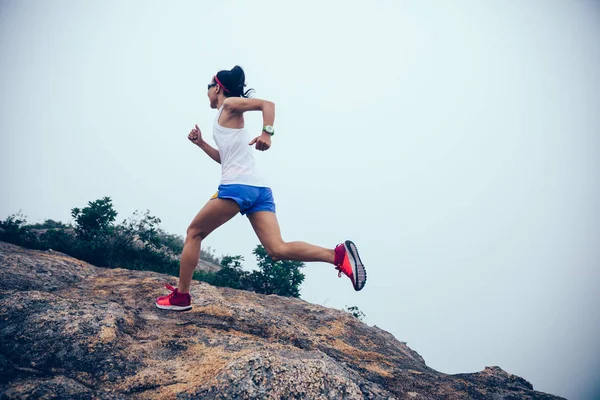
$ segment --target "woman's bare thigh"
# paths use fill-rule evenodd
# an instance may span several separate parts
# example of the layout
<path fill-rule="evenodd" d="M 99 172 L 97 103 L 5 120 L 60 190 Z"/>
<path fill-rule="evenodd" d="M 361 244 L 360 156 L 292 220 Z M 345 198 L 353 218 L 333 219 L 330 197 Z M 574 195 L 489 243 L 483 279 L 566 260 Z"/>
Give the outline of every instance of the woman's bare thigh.
<path fill-rule="evenodd" d="M 188 229 L 188 236 L 204 238 L 206 237 L 217 228 L 234 217 L 238 213 L 240 212 L 240 207 L 234 200 L 216 198 L 208 201 L 206 205 L 201 209 L 191 223 Z"/>

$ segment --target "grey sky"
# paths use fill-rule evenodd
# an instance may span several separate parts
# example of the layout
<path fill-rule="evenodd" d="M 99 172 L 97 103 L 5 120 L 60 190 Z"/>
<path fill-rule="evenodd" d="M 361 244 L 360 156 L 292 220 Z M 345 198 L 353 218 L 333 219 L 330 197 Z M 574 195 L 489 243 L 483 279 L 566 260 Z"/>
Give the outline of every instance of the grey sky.
<path fill-rule="evenodd" d="M 536 389 L 580 400 L 600 396 L 599 222 L 600 76 L 600 3 L 591 1 L 441 1 L 289 2 L 0 1 L 0 219 L 21 209 L 33 223 L 48 218 L 70 221 L 70 208 L 110 195 L 122 221 L 136 209 L 148 209 L 163 220 L 164 230 L 184 235 L 187 225 L 218 186 L 220 167 L 186 139 L 195 122 L 210 141 L 214 111 L 207 106 L 206 85 L 217 70 L 242 65 L 257 96 L 276 102 L 276 133 L 271 151 L 255 154 L 273 187 L 284 239 L 307 241 L 330 248 L 347 238 L 354 240 L 367 266 L 369 281 L 359 294 L 327 264 L 308 264 L 301 295 L 305 300 L 337 308 L 355 304 L 367 314 L 366 322 L 386 329 L 422 355 L 430 366 L 445 373 L 474 372 L 492 364 L 530 380 Z M 248 268 L 255 266 L 251 251 L 258 242 L 246 218 L 237 217 L 204 241 L 219 254 L 243 254 Z M 247 126 L 260 133 L 261 115 L 247 116 Z"/>

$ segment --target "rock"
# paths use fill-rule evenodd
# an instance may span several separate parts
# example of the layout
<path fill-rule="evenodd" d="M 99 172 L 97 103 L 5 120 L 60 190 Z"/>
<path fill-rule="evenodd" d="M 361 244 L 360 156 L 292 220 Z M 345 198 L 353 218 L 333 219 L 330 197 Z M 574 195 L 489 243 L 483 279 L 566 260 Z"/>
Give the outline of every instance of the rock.
<path fill-rule="evenodd" d="M 60 253 L 28 250 L 0 242 L 0 278 L 4 285 L 0 293 L 0 398 L 137 399 L 487 399 L 553 399 L 557 397 L 534 391 L 530 383 L 497 367 L 487 367 L 479 373 L 450 375 L 428 368 L 421 356 L 380 328 L 367 326 L 346 312 L 311 304 L 299 299 L 263 295 L 194 282 L 191 291 L 195 308 L 185 313 L 164 312 L 153 307 L 154 298 L 166 293 L 161 284 L 176 281 L 173 277 L 152 272 L 98 268 Z"/>
<path fill-rule="evenodd" d="M 221 268 L 221 266 L 211 263 L 211 262 L 200 259 L 195 269 L 196 271 L 213 272 L 213 273 L 219 271 Z"/>

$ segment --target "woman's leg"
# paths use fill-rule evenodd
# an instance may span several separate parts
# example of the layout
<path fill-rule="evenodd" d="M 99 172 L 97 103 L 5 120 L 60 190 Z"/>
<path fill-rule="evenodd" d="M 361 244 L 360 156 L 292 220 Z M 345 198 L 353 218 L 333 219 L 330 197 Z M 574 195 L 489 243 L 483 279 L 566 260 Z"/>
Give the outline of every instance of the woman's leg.
<path fill-rule="evenodd" d="M 259 211 L 248 215 L 249 220 L 261 243 L 271 258 L 275 260 L 309 261 L 319 261 L 334 264 L 334 250 L 316 246 L 303 242 L 284 242 L 281 236 L 279 224 L 275 213 L 267 211 Z"/>
<path fill-rule="evenodd" d="M 240 210 L 239 206 L 234 200 L 216 198 L 209 201 L 196 216 L 188 228 L 183 250 L 180 261 L 180 270 L 178 288 L 178 293 L 188 293 L 190 288 L 192 277 L 199 260 L 201 241 L 217 228 L 235 216 Z"/>

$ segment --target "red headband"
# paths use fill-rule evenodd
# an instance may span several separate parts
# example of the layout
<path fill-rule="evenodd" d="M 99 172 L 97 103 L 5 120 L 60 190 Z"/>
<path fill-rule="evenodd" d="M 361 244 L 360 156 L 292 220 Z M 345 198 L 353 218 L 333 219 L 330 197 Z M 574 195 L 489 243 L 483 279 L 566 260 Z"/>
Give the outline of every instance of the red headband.
<path fill-rule="evenodd" d="M 215 74 L 214 78 L 215 82 L 226 92 L 230 92 L 219 80 Z"/>

